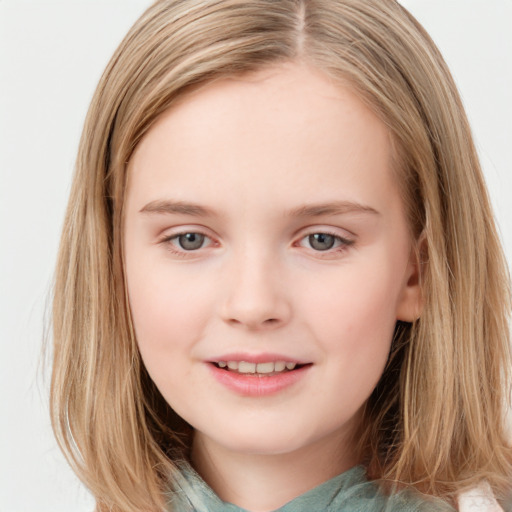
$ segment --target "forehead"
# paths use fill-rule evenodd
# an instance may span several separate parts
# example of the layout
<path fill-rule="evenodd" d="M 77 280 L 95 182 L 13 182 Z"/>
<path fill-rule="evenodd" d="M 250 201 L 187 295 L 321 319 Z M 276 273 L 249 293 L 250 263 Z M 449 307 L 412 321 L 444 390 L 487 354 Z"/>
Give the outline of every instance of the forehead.
<path fill-rule="evenodd" d="M 181 201 L 193 193 L 196 200 L 215 200 L 219 192 L 231 191 L 230 201 L 242 208 L 252 204 L 265 205 L 273 200 L 292 208 L 312 194 L 319 195 L 318 200 L 345 199 L 365 202 L 370 191 L 390 192 L 393 187 L 391 176 L 392 146 L 387 128 L 353 91 L 336 83 L 319 70 L 304 65 L 291 63 L 271 67 L 251 74 L 212 82 L 183 96 L 180 101 L 160 117 L 138 146 L 129 164 L 129 193 L 138 203 L 149 198 L 155 200 L 167 194 Z"/>

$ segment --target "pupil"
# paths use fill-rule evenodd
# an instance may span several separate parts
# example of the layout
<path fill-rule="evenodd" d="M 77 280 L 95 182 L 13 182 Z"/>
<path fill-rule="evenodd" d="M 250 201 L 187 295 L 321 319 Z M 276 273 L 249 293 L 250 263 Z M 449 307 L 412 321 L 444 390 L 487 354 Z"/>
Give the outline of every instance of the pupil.
<path fill-rule="evenodd" d="M 331 235 L 323 233 L 317 233 L 315 234 L 309 235 L 309 242 L 312 248 L 316 250 L 323 251 L 330 249 L 334 246 L 335 237 Z"/>
<path fill-rule="evenodd" d="M 185 233 L 187 234 L 180 235 L 178 239 L 180 247 L 187 250 L 195 250 L 201 248 L 204 242 L 204 235 L 197 233 Z"/>

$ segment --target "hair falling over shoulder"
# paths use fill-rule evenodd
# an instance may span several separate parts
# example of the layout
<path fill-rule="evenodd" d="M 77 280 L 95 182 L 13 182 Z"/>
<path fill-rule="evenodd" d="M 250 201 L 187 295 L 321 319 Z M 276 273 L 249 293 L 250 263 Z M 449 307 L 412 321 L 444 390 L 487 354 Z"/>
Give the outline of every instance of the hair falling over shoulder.
<path fill-rule="evenodd" d="M 127 163 L 139 141 L 162 113 L 191 89 L 220 78 L 249 72 L 277 62 L 304 60 L 355 91 L 388 126 L 395 150 L 395 167 L 414 236 L 421 241 L 423 315 L 415 324 L 397 324 L 393 348 L 384 375 L 367 403 L 359 444 L 371 478 L 390 484 L 412 485 L 423 492 L 451 500 L 458 492 L 487 480 L 499 498 L 508 495 L 512 480 L 512 450 L 505 423 L 511 393 L 510 280 L 467 118 L 451 75 L 434 43 L 414 18 L 394 0 L 158 0 L 142 15 L 119 46 L 98 85 L 85 123 L 62 236 L 56 274 L 53 309 L 54 352 L 50 411 L 56 436 L 71 465 L 98 501 L 98 510 L 131 511 L 164 510 L 165 494 L 179 477 L 177 463 L 187 456 L 190 428 L 169 407 L 147 375 L 139 355 L 130 317 L 123 270 L 122 225 Z"/>

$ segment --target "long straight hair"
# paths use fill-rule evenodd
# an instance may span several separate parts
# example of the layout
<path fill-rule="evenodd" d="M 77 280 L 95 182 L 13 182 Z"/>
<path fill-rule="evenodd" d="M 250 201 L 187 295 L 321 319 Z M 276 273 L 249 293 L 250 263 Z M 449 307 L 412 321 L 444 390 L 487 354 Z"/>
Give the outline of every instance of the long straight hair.
<path fill-rule="evenodd" d="M 437 48 L 418 22 L 395 0 L 162 0 L 153 4 L 133 26 L 113 56 L 96 90 L 84 127 L 60 246 L 54 294 L 53 319 L 54 354 L 51 393 L 51 414 L 56 437 L 74 469 L 95 496 L 99 509 L 128 512 L 164 509 L 164 493 L 177 484 L 179 460 L 187 457 L 190 429 L 162 398 L 143 367 L 132 327 L 124 277 L 122 249 L 122 222 L 128 163 L 135 148 L 159 116 L 192 89 L 212 81 L 257 70 L 279 62 L 300 61 L 310 64 L 355 92 L 386 124 L 394 146 L 396 172 L 413 237 L 421 241 L 423 314 L 415 324 L 398 323 L 387 368 L 367 403 L 358 446 L 371 478 L 384 483 L 411 485 L 423 492 L 450 500 L 461 490 L 487 480 L 499 497 L 510 491 L 512 456 L 505 429 L 505 416 L 510 399 L 511 355 L 509 334 L 510 282 L 470 128 L 454 82 Z"/>

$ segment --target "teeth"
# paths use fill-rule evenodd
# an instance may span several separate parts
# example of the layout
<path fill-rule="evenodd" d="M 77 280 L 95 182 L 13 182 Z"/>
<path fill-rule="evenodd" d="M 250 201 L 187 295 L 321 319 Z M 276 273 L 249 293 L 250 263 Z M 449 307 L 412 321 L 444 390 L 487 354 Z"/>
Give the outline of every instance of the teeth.
<path fill-rule="evenodd" d="M 261 373 L 266 374 L 274 372 L 274 368 L 275 364 L 273 362 L 269 362 L 267 363 L 261 363 L 257 364 L 256 369 L 257 373 Z"/>
<path fill-rule="evenodd" d="M 286 363 L 281 361 L 277 362 L 273 365 L 275 366 L 274 371 L 279 372 L 283 371 L 286 367 Z"/>
<path fill-rule="evenodd" d="M 240 361 L 238 364 L 238 372 L 241 373 L 255 373 L 256 369 L 256 364 L 254 363 L 249 363 L 244 361 Z"/>
<path fill-rule="evenodd" d="M 244 361 L 218 361 L 217 364 L 219 368 L 227 368 L 242 374 L 269 374 L 282 372 L 286 369 L 290 371 L 296 368 L 297 364 L 293 362 L 288 362 L 280 361 L 276 362 L 252 363 Z"/>

